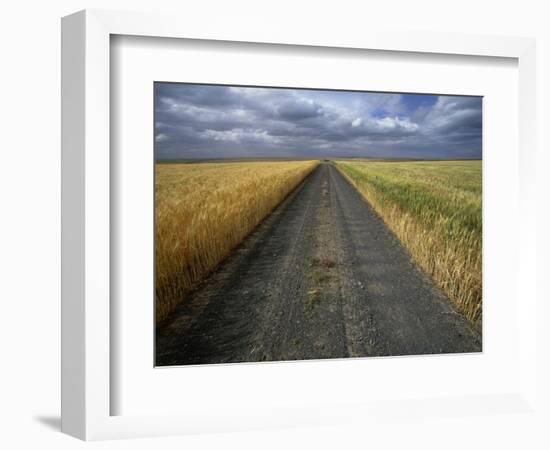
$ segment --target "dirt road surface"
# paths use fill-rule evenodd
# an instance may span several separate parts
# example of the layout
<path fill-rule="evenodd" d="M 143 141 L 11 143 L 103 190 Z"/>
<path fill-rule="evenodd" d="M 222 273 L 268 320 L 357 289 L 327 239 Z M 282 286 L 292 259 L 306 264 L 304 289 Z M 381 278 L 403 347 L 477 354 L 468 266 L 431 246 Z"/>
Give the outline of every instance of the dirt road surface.
<path fill-rule="evenodd" d="M 156 338 L 156 362 L 157 366 L 265 361 L 470 352 L 481 352 L 481 336 L 453 307 L 450 301 L 411 260 L 409 254 L 362 197 L 332 164 L 324 163 L 319 166 L 233 253 L 203 284 L 178 307 L 172 316 L 158 327 Z"/>

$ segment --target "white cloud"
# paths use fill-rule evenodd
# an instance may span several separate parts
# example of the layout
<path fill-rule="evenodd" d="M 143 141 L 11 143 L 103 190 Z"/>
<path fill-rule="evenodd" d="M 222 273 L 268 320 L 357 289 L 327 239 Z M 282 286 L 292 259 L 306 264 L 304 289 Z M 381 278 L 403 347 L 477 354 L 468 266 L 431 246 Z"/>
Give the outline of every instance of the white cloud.
<path fill-rule="evenodd" d="M 230 130 L 221 131 L 209 129 L 205 130 L 202 136 L 205 139 L 210 139 L 216 141 L 222 141 L 238 143 L 255 142 L 274 143 L 278 141 L 278 139 L 270 135 L 267 131 L 268 130 L 235 128 Z"/>
<path fill-rule="evenodd" d="M 376 120 L 376 125 L 380 128 L 384 130 L 388 130 L 403 129 L 404 131 L 413 132 L 419 129 L 418 123 L 411 122 L 409 118 L 400 119 L 399 117 L 387 117 Z"/>
<path fill-rule="evenodd" d="M 355 127 L 353 128 L 360 126 L 362 122 L 362 120 L 361 118 L 358 118 L 354 119 L 351 123 L 352 127 Z"/>
<path fill-rule="evenodd" d="M 207 139 L 211 139 L 215 141 L 227 141 L 238 142 L 241 135 L 240 130 L 238 129 L 223 131 L 208 129 L 203 133 L 203 137 Z"/>

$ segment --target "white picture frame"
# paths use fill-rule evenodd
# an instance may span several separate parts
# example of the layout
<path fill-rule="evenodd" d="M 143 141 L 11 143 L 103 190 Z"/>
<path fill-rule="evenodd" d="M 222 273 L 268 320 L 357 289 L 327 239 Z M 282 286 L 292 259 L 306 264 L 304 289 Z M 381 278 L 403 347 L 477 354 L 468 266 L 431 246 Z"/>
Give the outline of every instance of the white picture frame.
<path fill-rule="evenodd" d="M 517 317 L 519 358 L 521 363 L 516 389 L 492 396 L 473 395 L 468 398 L 425 399 L 407 403 L 405 407 L 411 414 L 422 408 L 439 412 L 458 411 L 462 414 L 492 414 L 505 408 L 522 413 L 536 411 L 536 304 L 534 258 L 536 245 L 535 226 L 535 198 L 532 180 L 535 169 L 535 98 L 535 43 L 533 39 L 437 33 L 401 33 L 378 30 L 349 30 L 335 34 L 317 33 L 313 30 L 286 30 L 256 22 L 235 30 L 229 23 L 217 22 L 209 27 L 191 17 L 175 17 L 169 15 L 87 10 L 63 18 L 62 25 L 62 375 L 62 431 L 84 440 L 157 436 L 202 432 L 331 423 L 343 420 L 360 420 L 388 414 L 390 407 L 379 402 L 375 404 L 344 404 L 332 407 L 330 413 L 320 410 L 317 405 L 306 405 L 300 409 L 277 408 L 270 413 L 231 416 L 224 407 L 219 414 L 111 415 L 111 393 L 114 388 L 110 376 L 110 336 L 113 325 L 110 320 L 110 180 L 113 175 L 110 169 L 110 39 L 111 35 L 155 37 L 323 47 L 335 49 L 364 49 L 385 51 L 512 58 L 518 61 L 519 85 L 518 113 L 519 147 L 519 212 L 521 217 L 517 259 L 517 282 L 522 294 Z"/>

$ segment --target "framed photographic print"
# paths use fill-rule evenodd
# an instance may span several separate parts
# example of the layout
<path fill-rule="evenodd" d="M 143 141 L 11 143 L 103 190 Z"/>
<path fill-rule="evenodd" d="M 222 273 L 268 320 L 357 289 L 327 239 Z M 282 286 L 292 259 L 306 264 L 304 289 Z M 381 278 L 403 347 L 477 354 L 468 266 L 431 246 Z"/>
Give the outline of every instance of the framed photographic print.
<path fill-rule="evenodd" d="M 520 413 L 530 410 L 535 391 L 535 302 L 529 256 L 534 246 L 530 177 L 534 169 L 534 44 L 530 39 L 441 34 L 402 34 L 377 30 L 332 34 L 265 28 L 205 28 L 190 19 L 151 14 L 87 11 L 63 18 L 63 431 L 86 440 L 334 423 L 394 418 L 397 402 L 401 415 L 430 414 L 490 415 L 505 408 Z M 503 238 L 510 248 L 502 258 Z"/>
<path fill-rule="evenodd" d="M 157 366 L 475 352 L 481 352 L 482 230 L 482 97 L 468 96 L 192 84 L 157 82 L 155 86 L 155 359 Z"/>

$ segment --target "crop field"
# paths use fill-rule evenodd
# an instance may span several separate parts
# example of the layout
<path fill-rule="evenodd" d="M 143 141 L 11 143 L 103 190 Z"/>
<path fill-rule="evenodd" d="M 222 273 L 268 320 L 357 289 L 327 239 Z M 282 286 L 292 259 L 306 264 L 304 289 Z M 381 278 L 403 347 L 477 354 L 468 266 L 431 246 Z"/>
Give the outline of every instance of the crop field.
<path fill-rule="evenodd" d="M 480 326 L 482 318 L 482 168 L 481 161 L 396 162 L 338 161 L 337 166 L 370 203 L 388 226 L 404 244 L 413 258 L 422 268 L 456 304 L 458 308 L 475 324 Z"/>
<path fill-rule="evenodd" d="M 156 322 L 164 319 L 186 295 L 220 263 L 319 163 L 316 161 L 284 162 L 260 162 L 201 163 L 197 164 L 156 163 L 155 197 L 156 269 Z"/>

